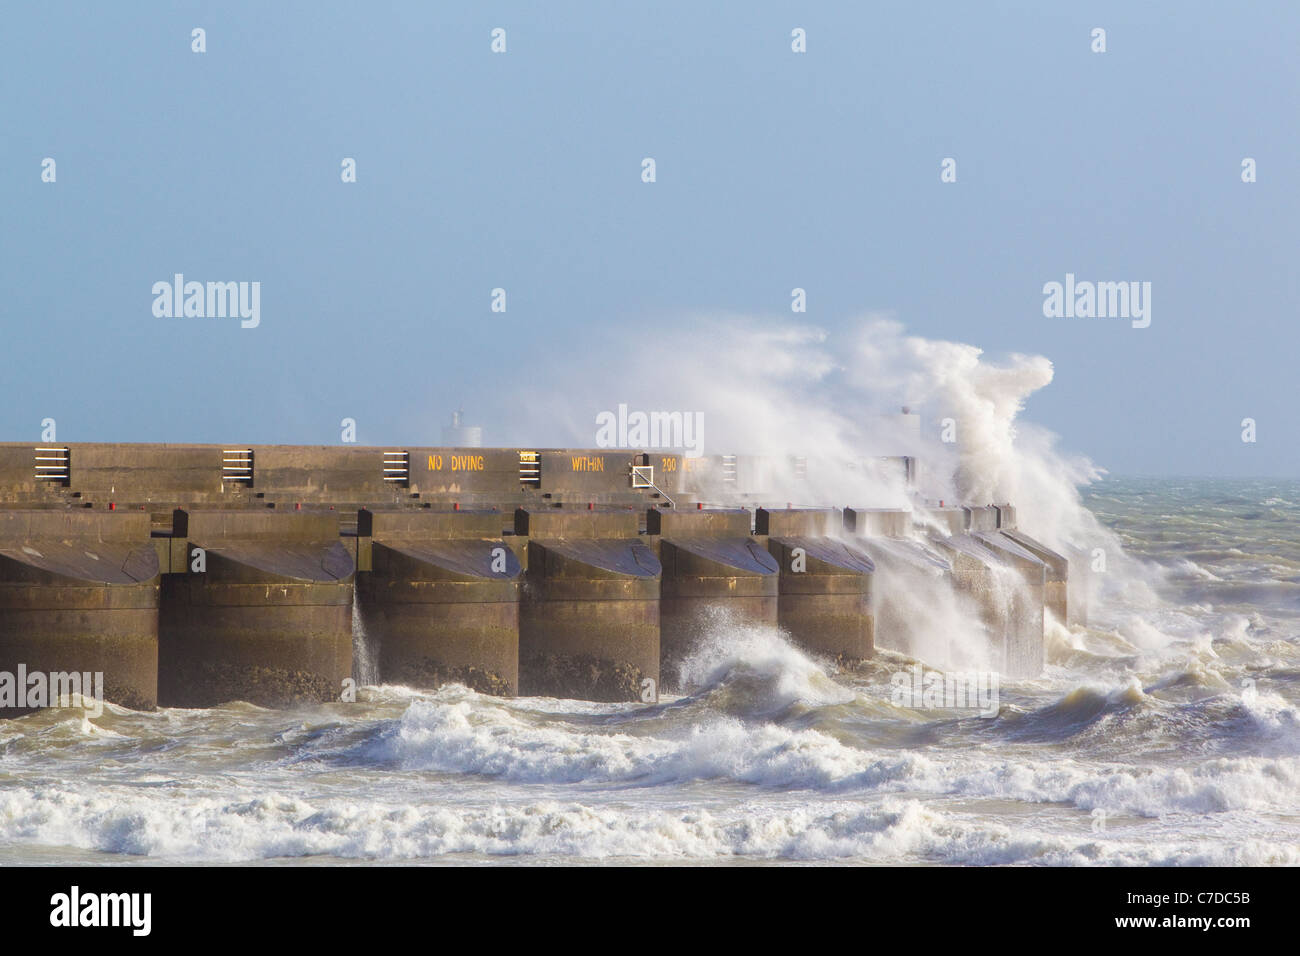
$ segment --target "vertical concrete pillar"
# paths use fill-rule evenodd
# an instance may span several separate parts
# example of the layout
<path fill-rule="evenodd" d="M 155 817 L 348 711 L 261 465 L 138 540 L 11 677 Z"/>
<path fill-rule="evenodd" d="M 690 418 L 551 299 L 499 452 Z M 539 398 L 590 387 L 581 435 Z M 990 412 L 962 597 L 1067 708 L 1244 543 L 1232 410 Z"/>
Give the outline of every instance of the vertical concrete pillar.
<path fill-rule="evenodd" d="M 516 513 L 516 534 L 528 536 L 527 572 L 520 608 L 520 693 L 604 701 L 656 701 L 660 678 L 659 596 L 661 564 L 652 551 L 639 539 L 639 513 L 628 509 L 561 510 L 557 509 L 519 509 Z"/>
<path fill-rule="evenodd" d="M 239 699 L 265 706 L 282 706 L 304 701 L 337 701 L 352 673 L 352 605 L 354 562 L 339 540 L 337 515 L 300 513 L 176 511 L 173 534 L 186 541 L 185 572 L 164 577 L 159 624 L 159 700 L 167 706 L 202 707 Z"/>
<path fill-rule="evenodd" d="M 666 688 L 678 688 L 680 664 L 711 626 L 755 624 L 777 627 L 779 566 L 762 541 L 750 535 L 751 516 L 747 509 L 722 509 L 671 511 L 652 509 L 647 512 L 647 535 L 657 536 L 662 570 L 660 609 L 661 670 Z"/>
<path fill-rule="evenodd" d="M 40 706 L 58 705 L 59 694 L 92 697 L 102 692 L 105 700 L 133 709 L 150 710 L 157 704 L 159 568 L 157 555 L 150 542 L 150 521 L 146 512 L 40 511 L 0 511 L 0 717 L 16 716 Z"/>
<path fill-rule="evenodd" d="M 756 534 L 767 537 L 769 550 L 780 565 L 778 612 L 778 622 L 801 646 L 849 665 L 873 656 L 875 619 L 872 604 L 872 575 L 875 569 L 869 556 L 842 540 L 842 513 L 832 509 L 798 509 L 776 510 L 758 509 L 755 516 Z"/>
<path fill-rule="evenodd" d="M 371 538 L 370 570 L 358 576 L 357 598 L 364 638 L 377 658 L 381 681 L 430 688 L 449 682 L 460 682 L 482 693 L 513 695 L 518 689 L 520 561 L 502 536 L 502 521 L 514 519 L 496 511 L 466 511 L 436 512 L 423 510 L 401 512 L 359 511 L 358 536 Z"/>

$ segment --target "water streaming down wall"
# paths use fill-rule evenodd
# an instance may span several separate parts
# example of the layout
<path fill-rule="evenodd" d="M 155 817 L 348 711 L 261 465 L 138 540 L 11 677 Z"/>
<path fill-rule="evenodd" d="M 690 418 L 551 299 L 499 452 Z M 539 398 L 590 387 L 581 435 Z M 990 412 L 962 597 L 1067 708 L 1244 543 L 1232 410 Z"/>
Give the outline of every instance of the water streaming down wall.
<path fill-rule="evenodd" d="M 913 514 L 905 510 L 852 507 L 844 510 L 844 532 L 871 558 L 875 568 L 873 586 L 876 647 L 906 654 L 940 667 L 963 670 L 992 670 L 994 657 L 989 631 L 983 624 L 973 599 L 953 586 L 952 562 L 913 525 Z"/>
<path fill-rule="evenodd" d="M 353 668 L 355 681 L 358 686 L 372 686 L 380 683 L 377 649 L 368 634 L 363 617 L 361 600 L 354 582 L 352 616 Z"/>
<path fill-rule="evenodd" d="M 0 671 L 103 670 L 108 698 L 129 707 L 203 706 L 238 698 L 272 706 L 338 699 L 348 683 L 393 682 L 428 688 L 453 679 L 489 693 L 551 694 L 606 700 L 653 701 L 699 633 L 710 608 L 726 608 L 742 621 L 780 627 L 805 648 L 846 663 L 871 657 L 876 646 L 931 653 L 916 645 L 917 619 L 937 610 L 966 622 L 947 650 L 979 656 L 984 633 L 996 668 L 1028 676 L 1042 667 L 1042 611 L 1077 621 L 1075 557 L 1058 555 L 1016 527 L 1012 507 L 883 509 L 772 507 L 738 481 L 747 473 L 803 476 L 807 462 L 758 463 L 721 456 L 704 459 L 621 450 L 386 448 L 275 446 L 72 445 L 51 449 L 0 443 Z"/>
<path fill-rule="evenodd" d="M 952 586 L 971 597 L 995 646 L 994 666 L 1012 677 L 1034 676 L 1041 671 L 1043 656 L 1043 606 L 1046 568 L 1043 563 L 1000 533 L 998 528 L 999 512 L 994 506 L 961 509 L 960 529 L 948 535 L 932 533 L 929 540 L 951 564 Z"/>

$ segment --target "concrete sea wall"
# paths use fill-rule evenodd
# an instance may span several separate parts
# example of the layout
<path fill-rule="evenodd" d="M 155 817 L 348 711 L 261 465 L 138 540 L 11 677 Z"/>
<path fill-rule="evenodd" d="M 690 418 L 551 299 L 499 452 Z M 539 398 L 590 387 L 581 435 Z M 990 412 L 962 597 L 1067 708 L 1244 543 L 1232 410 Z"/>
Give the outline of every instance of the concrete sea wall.
<path fill-rule="evenodd" d="M 872 657 L 876 646 L 909 652 L 905 606 L 879 587 L 895 568 L 923 569 L 925 586 L 966 593 L 997 640 L 1008 675 L 1032 675 L 1042 668 L 1043 608 L 1062 621 L 1080 619 L 1075 557 L 1058 555 L 1019 529 L 1011 505 L 917 509 L 767 507 L 748 480 L 804 478 L 807 462 L 724 456 L 700 458 L 626 450 L 319 446 L 32 444 L 0 443 L 0 717 L 28 711 L 31 700 L 5 697 L 5 675 L 102 672 L 104 698 L 127 707 L 208 706 L 238 698 L 269 706 L 338 699 L 360 676 L 356 660 L 374 661 L 370 679 L 423 687 L 458 681 L 483 692 L 653 702 L 663 689 L 679 690 L 679 664 L 711 630 L 737 625 L 777 626 L 812 653 L 847 664 Z M 915 461 L 875 464 L 912 475 Z"/>

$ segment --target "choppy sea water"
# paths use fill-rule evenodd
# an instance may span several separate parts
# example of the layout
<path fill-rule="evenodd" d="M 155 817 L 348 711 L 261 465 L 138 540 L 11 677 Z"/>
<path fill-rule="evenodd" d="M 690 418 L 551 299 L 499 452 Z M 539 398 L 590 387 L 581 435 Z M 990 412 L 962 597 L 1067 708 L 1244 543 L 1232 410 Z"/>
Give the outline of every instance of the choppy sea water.
<path fill-rule="evenodd" d="M 650 706 L 485 697 L 455 685 L 428 694 L 390 686 L 365 688 L 360 701 L 277 712 L 239 703 L 210 710 L 163 709 L 147 715 L 109 708 L 94 720 L 55 710 L 0 724 L 0 864 L 138 862 L 254 863 L 403 862 L 833 862 L 887 864 L 1300 864 L 1300 481 L 1107 480 L 1089 490 L 1086 502 L 1150 574 L 1091 611 L 1090 626 L 1049 630 L 1047 671 L 1040 679 L 1001 683 L 997 718 L 907 708 L 891 702 L 890 677 L 912 661 L 889 653 L 856 672 L 840 672 L 766 631 L 722 626 L 690 663 L 691 693 Z"/>

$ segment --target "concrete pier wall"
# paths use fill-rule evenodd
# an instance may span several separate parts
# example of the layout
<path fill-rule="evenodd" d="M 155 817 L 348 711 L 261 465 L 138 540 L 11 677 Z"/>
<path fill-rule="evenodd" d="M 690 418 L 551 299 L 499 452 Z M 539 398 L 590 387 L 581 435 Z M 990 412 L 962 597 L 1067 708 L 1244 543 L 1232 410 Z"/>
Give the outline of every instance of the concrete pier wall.
<path fill-rule="evenodd" d="M 1089 599 L 1093 582 L 1093 565 L 1096 555 L 1077 548 L 1069 548 L 1066 555 L 1068 579 L 1066 587 L 1067 601 L 1067 623 L 1071 625 L 1086 625 L 1089 620 Z"/>
<path fill-rule="evenodd" d="M 166 575 L 163 580 L 159 616 L 159 703 L 169 706 L 200 707 L 241 699 L 265 706 L 281 706 L 298 702 L 337 700 L 352 672 L 352 634 L 353 560 L 339 540 L 337 522 L 327 515 L 283 513 L 190 511 L 176 514 L 174 536 L 185 541 L 189 563 L 183 573 Z"/>
<path fill-rule="evenodd" d="M 833 509 L 798 509 L 776 510 L 758 509 L 755 514 L 756 535 L 766 536 L 769 549 L 780 565 L 778 623 L 799 643 L 814 652 L 850 665 L 873 656 L 875 623 L 872 604 L 872 575 L 875 569 L 869 556 L 842 540 L 843 513 Z"/>
<path fill-rule="evenodd" d="M 0 672 L 17 680 L 19 672 L 43 674 L 48 687 L 52 674 L 103 674 L 103 698 L 131 709 L 153 709 L 158 699 L 158 613 L 160 580 L 157 556 L 150 542 L 149 516 L 141 513 L 96 513 L 41 510 L 0 510 Z M 14 716 L 29 709 L 19 705 L 35 696 L 19 691 L 15 683 L 11 700 L 0 686 L 0 716 Z M 87 696 L 98 692 L 87 687 Z"/>
<path fill-rule="evenodd" d="M 996 555 L 1004 568 L 1012 569 L 1020 575 L 1021 582 L 1003 590 L 1005 606 L 998 620 L 1004 620 L 1005 669 L 1009 675 L 1022 677 L 1040 674 L 1044 663 L 1044 614 L 1048 566 L 1034 554 L 999 532 L 977 532 L 972 536 Z"/>
<path fill-rule="evenodd" d="M 844 530 L 851 535 L 874 538 L 901 538 L 910 534 L 912 523 L 912 512 L 903 509 L 863 508 L 844 508 Z"/>
<path fill-rule="evenodd" d="M 760 539 L 751 536 L 751 513 L 744 509 L 713 509 L 666 512 L 652 509 L 647 515 L 648 544 L 657 548 L 662 568 L 660 613 L 661 671 L 665 689 L 679 689 L 679 664 L 712 629 L 747 625 L 778 626 L 779 565 Z"/>
<path fill-rule="evenodd" d="M 1069 592 L 1070 562 L 1066 557 L 1048 548 L 1028 535 L 1015 529 L 1002 529 L 1001 534 L 1004 538 L 1031 555 L 1045 566 L 1044 606 L 1060 623 L 1077 622 L 1078 615 L 1072 612 Z"/>
<path fill-rule="evenodd" d="M 876 561 L 883 597 L 876 602 L 878 646 L 911 654 L 924 653 L 923 640 L 933 646 L 941 636 L 918 634 L 918 626 L 937 626 L 930 618 L 930 609 L 952 608 L 951 591 L 970 598 L 996 649 L 1000 668 L 1010 676 L 1036 676 L 1044 664 L 1043 611 L 1048 602 L 1064 602 L 1069 562 L 1015 529 L 1015 509 L 1011 505 L 935 508 L 916 514 L 878 509 L 845 509 L 845 530 L 864 535 L 863 548 Z M 928 529 L 928 541 L 904 536 L 911 527 Z"/>
<path fill-rule="evenodd" d="M 502 523 L 509 517 L 495 511 L 415 512 L 374 512 L 365 509 L 358 514 L 358 540 L 370 540 L 369 573 L 358 575 L 357 598 L 362 634 L 378 664 L 378 680 L 431 689 L 447 682 L 459 682 L 483 693 L 512 695 L 518 692 L 519 600 L 523 566 L 502 535 Z"/>
<path fill-rule="evenodd" d="M 214 704 L 238 698 L 269 705 L 337 699 L 353 672 L 354 639 L 369 678 L 430 688 L 452 679 L 488 693 L 549 694 L 607 700 L 652 700 L 715 618 L 780 626 L 811 651 L 847 662 L 870 657 L 876 645 L 904 650 L 915 607 L 880 585 L 904 570 L 937 596 L 957 590 L 973 598 L 1014 672 L 1031 673 L 1042 664 L 1042 606 L 1073 621 L 1084 611 L 1079 555 L 1059 556 L 1018 528 L 1013 506 L 880 509 L 769 508 L 753 486 L 797 489 L 818 467 L 805 458 L 702 457 L 628 450 L 227 445 L 0 444 L 0 707 L 5 669 L 103 670 L 108 698 L 130 706 Z M 910 458 L 867 462 L 906 479 L 916 467 Z"/>
<path fill-rule="evenodd" d="M 1059 623 L 1086 624 L 1086 564 L 1080 555 L 1069 557 L 1051 549 L 1017 527 L 1016 509 L 1012 504 L 997 505 L 999 531 L 1004 536 L 1031 554 L 1046 566 L 1044 601 L 1045 607 Z"/>
<path fill-rule="evenodd" d="M 951 564 L 953 586 L 973 598 L 995 644 L 999 647 L 1003 672 L 1011 676 L 1034 676 L 1041 672 L 1043 657 L 1043 601 L 1046 568 L 1041 562 L 1009 540 L 998 536 L 995 531 L 955 534 L 948 537 L 931 536 L 930 541 Z"/>
<path fill-rule="evenodd" d="M 682 455 L 603 449 L 509 449 L 339 445 L 333 446 L 261 445 L 237 442 L 220 445 L 69 443 L 42 445 L 0 442 L 0 502 L 33 506 L 105 507 L 112 501 L 121 509 L 158 511 L 178 507 L 292 507 L 298 502 L 345 507 L 407 507 L 435 501 L 475 508 L 494 507 L 508 512 L 517 507 L 541 508 L 553 503 L 636 503 L 649 507 L 681 491 L 684 470 Z M 632 466 L 641 467 L 641 476 L 634 481 Z"/>
<path fill-rule="evenodd" d="M 526 580 L 520 606 L 519 688 L 521 694 L 578 698 L 602 701 L 656 701 L 660 682 L 660 561 L 639 537 L 640 515 L 631 509 L 598 509 L 571 511 L 519 509 L 516 513 L 516 534 L 528 537 Z"/>
<path fill-rule="evenodd" d="M 926 632 L 934 625 L 930 612 L 952 601 L 952 565 L 935 548 L 912 535 L 913 512 L 900 509 L 848 508 L 844 509 L 844 530 L 870 558 L 875 568 L 873 582 L 874 647 L 922 657 L 930 650 L 927 643 L 933 636 Z"/>

